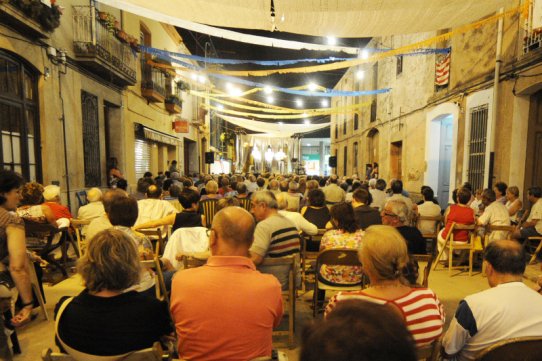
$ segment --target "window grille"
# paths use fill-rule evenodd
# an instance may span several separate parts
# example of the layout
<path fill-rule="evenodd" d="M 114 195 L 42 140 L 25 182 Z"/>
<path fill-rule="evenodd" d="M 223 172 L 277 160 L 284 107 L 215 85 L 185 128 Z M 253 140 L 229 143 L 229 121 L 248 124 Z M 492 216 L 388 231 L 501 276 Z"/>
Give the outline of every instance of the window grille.
<path fill-rule="evenodd" d="M 468 166 L 467 177 L 469 182 L 473 187 L 473 189 L 480 189 L 484 187 L 485 164 L 486 154 L 487 129 L 488 115 L 488 104 L 487 104 L 470 109 L 471 118 L 470 127 Z"/>
<path fill-rule="evenodd" d="M 100 136 L 99 132 L 98 105 L 98 99 L 95 95 L 82 91 L 81 93 L 82 113 L 83 143 L 84 159 L 85 181 L 85 187 L 94 187 L 101 186 L 100 145 L 99 140 Z"/>

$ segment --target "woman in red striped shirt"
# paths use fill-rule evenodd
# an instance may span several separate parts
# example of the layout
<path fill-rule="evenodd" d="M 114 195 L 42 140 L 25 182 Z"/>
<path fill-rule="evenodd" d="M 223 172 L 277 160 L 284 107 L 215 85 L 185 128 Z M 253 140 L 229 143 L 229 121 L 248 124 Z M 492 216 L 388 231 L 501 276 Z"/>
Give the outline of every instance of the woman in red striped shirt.
<path fill-rule="evenodd" d="M 408 329 L 412 334 L 418 347 L 429 344 L 440 337 L 443 331 L 444 317 L 443 307 L 434 292 L 427 288 L 412 288 L 402 276 L 402 271 L 408 260 L 408 256 L 406 242 L 396 229 L 390 226 L 376 225 L 366 229 L 359 255 L 363 270 L 370 280 L 370 286 L 362 291 L 346 292 L 339 293 L 331 299 L 325 310 L 326 316 L 331 312 L 337 303 L 345 300 L 358 299 L 366 300 L 381 304 L 389 304 L 393 306 L 405 321 Z"/>

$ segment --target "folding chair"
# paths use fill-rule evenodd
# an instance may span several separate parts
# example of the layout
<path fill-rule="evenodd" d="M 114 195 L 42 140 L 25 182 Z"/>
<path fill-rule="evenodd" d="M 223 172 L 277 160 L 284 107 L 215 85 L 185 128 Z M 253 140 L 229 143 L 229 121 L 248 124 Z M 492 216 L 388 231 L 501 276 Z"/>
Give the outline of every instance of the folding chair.
<path fill-rule="evenodd" d="M 45 302 L 39 286 L 39 282 L 33 262 L 30 258 L 30 254 L 28 257 L 28 267 L 29 275 L 31 286 L 38 301 L 42 312 L 44 316 L 47 321 L 49 320 L 49 317 L 45 306 Z"/>
<path fill-rule="evenodd" d="M 176 254 L 176 260 L 182 263 L 184 269 L 200 267 L 206 264 L 207 260 L 210 255 L 210 252 L 192 253 L 181 253 Z"/>
<path fill-rule="evenodd" d="M 430 344 L 419 348 L 417 350 L 417 360 L 432 361 L 436 361 L 439 359 L 440 351 L 442 343 L 442 335 L 440 338 L 434 341 Z"/>
<path fill-rule="evenodd" d="M 287 257 L 273 258 L 265 258 L 261 264 L 261 266 L 289 266 L 288 290 L 282 292 L 283 300 L 287 297 L 288 323 L 288 331 L 273 331 L 273 336 L 288 336 L 288 347 L 292 349 L 295 345 L 295 312 L 296 290 L 295 282 L 297 270 L 297 256 L 285 256 Z"/>
<path fill-rule="evenodd" d="M 164 241 L 162 237 L 162 231 L 159 227 L 155 229 L 139 229 L 136 231 L 148 237 L 155 249 L 155 256 L 159 256 L 163 254 L 164 248 Z"/>
<path fill-rule="evenodd" d="M 306 289 L 307 273 L 311 266 L 309 261 L 314 261 L 317 257 L 319 252 L 320 242 L 323 235 L 327 230 L 323 229 L 319 229 L 317 235 L 309 235 L 305 233 L 301 233 L 301 266 L 302 288 L 303 293 Z M 311 245 L 318 251 L 309 250 L 309 245 Z"/>
<path fill-rule="evenodd" d="M 423 270 L 423 277 L 421 285 L 424 287 L 428 287 L 428 279 L 433 261 L 434 258 L 432 254 L 422 255 L 424 254 L 411 254 L 413 255 L 409 255 L 409 258 L 418 262 L 425 262 L 426 264 Z"/>
<path fill-rule="evenodd" d="M 534 361 L 542 360 L 542 337 L 539 336 L 535 337 L 520 337 L 503 340 L 492 345 L 482 351 L 476 356 L 475 361 L 507 361 L 511 360 Z"/>
<path fill-rule="evenodd" d="M 199 202 L 200 214 L 204 214 L 206 223 L 204 226 L 208 228 L 210 228 L 211 227 L 212 221 L 216 212 L 216 205 L 218 201 L 218 199 L 206 199 L 204 200 Z"/>
<path fill-rule="evenodd" d="M 155 342 L 151 348 L 149 348 L 133 352 L 126 355 L 119 355 L 117 361 L 162 361 L 165 355 L 160 342 Z M 43 350 L 41 357 L 43 361 L 79 361 L 70 355 L 61 353 L 53 352 L 51 348 Z M 94 356 L 98 359 L 99 359 L 99 356 Z"/>
<path fill-rule="evenodd" d="M 149 269 L 154 271 L 155 277 L 155 284 L 156 298 L 162 301 L 166 301 L 169 305 L 169 300 L 168 293 L 166 288 L 163 274 L 161 269 L 161 265 L 157 256 L 156 256 L 151 260 L 141 260 L 140 263 L 142 268 Z"/>
<path fill-rule="evenodd" d="M 429 233 L 422 233 L 423 239 L 430 239 L 432 244 L 432 248 L 431 253 L 435 253 L 439 233 L 441 229 L 441 225 L 444 217 L 440 216 L 418 216 L 416 220 L 416 227 L 421 231 L 420 223 L 425 221 L 430 222 L 434 222 L 434 228 L 433 232 Z"/>
<path fill-rule="evenodd" d="M 67 278 L 67 272 L 63 266 L 51 256 L 51 252 L 62 246 L 66 241 L 68 228 L 57 228 L 50 224 L 46 223 L 39 223 L 27 220 L 25 220 L 25 233 L 27 238 L 31 237 L 43 240 L 44 238 L 46 242 L 35 245 L 30 245 L 27 241 L 27 248 L 38 252 L 41 258 L 42 258 L 60 270 L 63 276 Z M 60 237 L 56 237 L 58 233 L 62 233 Z M 54 244 L 55 238 L 57 240 Z"/>
<path fill-rule="evenodd" d="M 83 255 L 86 251 L 87 243 L 85 238 L 82 233 L 82 229 L 90 224 L 90 220 L 71 219 L 70 223 L 74 230 L 76 235 L 77 247 L 79 251 L 80 256 L 84 256 Z"/>
<path fill-rule="evenodd" d="M 353 249 L 329 249 L 320 252 L 316 260 L 315 275 L 315 284 L 313 298 L 313 317 L 315 317 L 318 310 L 318 302 L 317 298 L 319 290 L 348 291 L 362 289 L 362 284 L 361 279 L 359 284 L 352 285 L 336 286 L 327 285 L 318 280 L 318 275 L 320 274 L 320 270 L 323 265 L 332 266 L 362 266 L 358 258 L 357 250 Z"/>
<path fill-rule="evenodd" d="M 468 267 L 469 272 L 469 276 L 472 276 L 473 258 L 475 253 L 484 251 L 481 239 L 474 234 L 476 226 L 474 225 L 464 225 L 453 222 L 445 240 L 445 243 L 433 266 L 433 270 L 435 270 L 439 263 L 442 255 L 447 248 L 449 250 L 448 265 L 448 269 L 450 277 L 453 269 L 465 269 L 465 266 L 453 266 L 454 251 L 459 250 L 459 251 L 464 250 L 469 252 L 469 263 Z M 469 231 L 469 238 L 467 242 L 458 242 L 454 241 L 454 231 L 458 231 L 461 230 Z"/>
<path fill-rule="evenodd" d="M 530 259 L 529 262 L 531 265 L 536 263 L 537 257 L 542 249 L 542 237 L 540 236 L 534 236 L 532 237 L 528 237 L 525 241 L 524 248 L 534 250 Z M 538 244 L 536 248 L 535 249 L 532 243 L 534 242 L 538 242 Z"/>

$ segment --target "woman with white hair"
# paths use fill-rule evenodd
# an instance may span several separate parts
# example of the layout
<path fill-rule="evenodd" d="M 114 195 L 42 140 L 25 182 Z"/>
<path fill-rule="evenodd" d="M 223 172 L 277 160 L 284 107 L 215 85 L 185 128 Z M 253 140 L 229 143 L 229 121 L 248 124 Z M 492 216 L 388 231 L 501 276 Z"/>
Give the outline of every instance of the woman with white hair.
<path fill-rule="evenodd" d="M 101 216 L 101 215 L 105 214 L 105 210 L 102 201 L 101 203 L 102 197 L 102 191 L 98 188 L 91 188 L 87 193 L 87 199 L 89 203 L 79 208 L 78 213 L 78 219 L 83 220 L 88 220 L 90 221 Z"/>
<path fill-rule="evenodd" d="M 443 307 L 434 292 L 427 288 L 411 288 L 403 277 L 403 271 L 408 261 L 407 245 L 404 239 L 396 229 L 390 226 L 380 225 L 375 225 L 366 229 L 359 253 L 359 257 L 363 271 L 368 277 L 370 281 L 370 286 L 364 290 L 349 292 L 341 292 L 331 299 L 325 310 L 326 316 L 332 311 L 337 304 L 345 300 L 358 299 L 370 301 L 381 304 L 392 304 L 402 316 L 418 347 L 429 344 L 440 337 L 443 331 L 444 317 Z"/>

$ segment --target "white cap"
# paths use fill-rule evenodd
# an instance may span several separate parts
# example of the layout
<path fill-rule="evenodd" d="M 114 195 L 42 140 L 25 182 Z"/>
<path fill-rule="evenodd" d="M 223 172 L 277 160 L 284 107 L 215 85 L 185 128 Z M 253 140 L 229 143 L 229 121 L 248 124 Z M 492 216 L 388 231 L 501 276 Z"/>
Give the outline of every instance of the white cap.
<path fill-rule="evenodd" d="M 44 196 L 45 201 L 50 201 L 55 199 L 55 198 L 60 196 L 60 187 L 56 185 L 49 185 L 44 187 L 43 198 Z"/>

